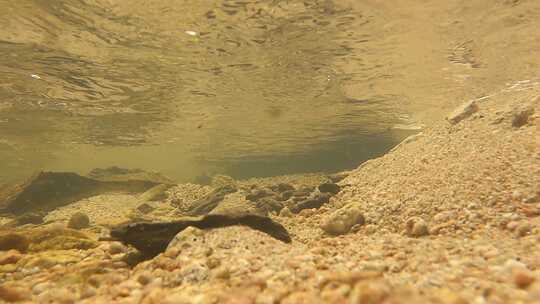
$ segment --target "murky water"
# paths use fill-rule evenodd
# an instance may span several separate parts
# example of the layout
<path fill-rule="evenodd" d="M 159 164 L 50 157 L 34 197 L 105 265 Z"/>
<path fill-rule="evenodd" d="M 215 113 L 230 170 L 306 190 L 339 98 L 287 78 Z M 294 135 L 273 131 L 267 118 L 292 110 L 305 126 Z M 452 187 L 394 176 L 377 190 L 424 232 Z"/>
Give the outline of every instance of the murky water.
<path fill-rule="evenodd" d="M 367 85 L 364 99 L 349 98 L 342 91 L 342 81 L 358 80 L 364 83 L 389 77 L 384 64 L 384 55 L 392 46 L 380 43 L 381 25 L 376 16 L 333 1 L 197 1 L 31 0 L 19 1 L 1 0 L 0 20 L 0 181 L 22 177 L 40 169 L 81 171 L 113 165 L 157 170 L 179 179 L 191 179 L 198 175 L 220 172 L 239 177 L 273 175 L 297 172 L 332 171 L 353 167 L 364 160 L 381 154 L 412 132 L 394 128 L 407 122 L 401 96 L 372 93 Z M 356 70 L 343 68 L 355 64 Z"/>

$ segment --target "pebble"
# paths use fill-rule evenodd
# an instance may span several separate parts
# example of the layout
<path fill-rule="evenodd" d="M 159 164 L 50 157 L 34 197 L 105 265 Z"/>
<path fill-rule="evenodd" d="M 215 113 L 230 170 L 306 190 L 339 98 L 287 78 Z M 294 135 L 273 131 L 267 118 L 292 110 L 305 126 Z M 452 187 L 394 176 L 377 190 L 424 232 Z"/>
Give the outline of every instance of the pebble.
<path fill-rule="evenodd" d="M 71 217 L 67 225 L 68 228 L 75 229 L 83 229 L 89 227 L 90 221 L 89 217 L 85 213 L 79 212 L 75 212 Z"/>
<path fill-rule="evenodd" d="M 15 302 L 27 300 L 29 299 L 29 293 L 21 288 L 14 287 L 5 285 L 0 285 L 0 299 L 1 299 L 7 302 Z"/>
<path fill-rule="evenodd" d="M 358 225 L 364 225 L 365 219 L 361 211 L 355 203 L 351 203 L 339 209 L 334 212 L 324 220 L 321 226 L 324 231 L 332 235 L 339 235 L 344 234 L 349 232 L 353 226 Z"/>
<path fill-rule="evenodd" d="M 512 272 L 512 276 L 514 284 L 519 288 L 524 289 L 525 289 L 530 286 L 530 285 L 536 281 L 536 277 L 534 275 L 531 271 L 525 269 L 515 268 Z"/>
<path fill-rule="evenodd" d="M 532 226 L 530 223 L 526 222 L 521 222 L 515 229 L 516 233 L 518 237 L 523 237 L 529 234 L 532 230 Z"/>
<path fill-rule="evenodd" d="M 108 250 L 109 254 L 114 255 L 122 253 L 124 253 L 128 250 L 127 249 L 124 245 L 119 242 L 110 242 Z"/>
<path fill-rule="evenodd" d="M 30 240 L 25 236 L 21 234 L 15 233 L 2 233 L 4 234 L 0 234 L 0 251 L 7 251 L 13 249 L 14 249 L 20 252 L 26 252 L 29 246 L 30 242 Z"/>
<path fill-rule="evenodd" d="M 429 234 L 429 230 L 426 222 L 422 219 L 417 217 L 414 217 L 409 219 L 406 223 L 406 235 L 410 236 L 411 237 L 418 237 L 425 236 Z"/>
<path fill-rule="evenodd" d="M 289 208 L 287 207 L 283 207 L 285 208 L 282 208 L 279 214 L 280 217 L 285 217 L 289 218 L 293 216 L 293 214 Z"/>
<path fill-rule="evenodd" d="M 17 263 L 21 258 L 22 256 L 20 252 L 16 250 L 12 249 L 6 252 L 0 253 L 0 265 L 13 264 Z"/>

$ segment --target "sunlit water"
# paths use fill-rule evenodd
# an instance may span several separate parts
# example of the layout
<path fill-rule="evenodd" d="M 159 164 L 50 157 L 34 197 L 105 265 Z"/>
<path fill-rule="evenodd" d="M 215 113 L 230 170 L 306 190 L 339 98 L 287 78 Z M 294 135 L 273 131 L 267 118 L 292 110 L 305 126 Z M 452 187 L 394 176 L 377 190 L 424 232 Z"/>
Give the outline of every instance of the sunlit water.
<path fill-rule="evenodd" d="M 319 171 L 331 172 L 354 167 L 365 160 L 382 154 L 412 132 L 395 126 L 407 124 L 401 96 L 373 93 L 366 84 L 364 98 L 351 98 L 343 94 L 342 81 L 368 83 L 373 80 L 392 77 L 386 70 L 384 55 L 392 46 L 380 42 L 381 26 L 376 16 L 330 1 L 198 1 L 30 0 L 22 1 L 0 0 L 0 27 L 0 181 L 22 178 L 39 169 L 77 171 L 84 173 L 92 168 L 112 166 L 135 167 L 159 171 L 180 180 L 189 180 L 203 174 L 224 173 L 237 177 L 260 176 Z"/>

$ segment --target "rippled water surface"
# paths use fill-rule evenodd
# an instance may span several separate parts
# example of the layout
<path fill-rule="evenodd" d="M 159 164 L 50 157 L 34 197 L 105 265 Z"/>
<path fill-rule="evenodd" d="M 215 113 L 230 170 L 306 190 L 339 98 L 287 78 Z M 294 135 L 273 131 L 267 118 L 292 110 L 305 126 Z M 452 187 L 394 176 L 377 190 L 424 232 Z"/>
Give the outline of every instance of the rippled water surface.
<path fill-rule="evenodd" d="M 400 107 L 401 97 L 393 94 L 382 94 L 369 90 L 370 81 L 392 77 L 385 71 L 384 54 L 392 47 L 380 41 L 382 26 L 376 15 L 331 1 L 194 1 L 142 0 L 126 1 L 104 0 L 0 0 L 0 181 L 21 177 L 39 169 L 85 171 L 94 168 L 114 165 L 158 170 L 179 179 L 190 179 L 198 175 L 220 172 L 239 177 L 282 174 L 295 172 L 334 171 L 352 167 L 389 149 L 410 132 L 395 127 L 408 123 Z M 343 81 L 363 83 L 362 98 L 352 98 L 343 93 Z"/>

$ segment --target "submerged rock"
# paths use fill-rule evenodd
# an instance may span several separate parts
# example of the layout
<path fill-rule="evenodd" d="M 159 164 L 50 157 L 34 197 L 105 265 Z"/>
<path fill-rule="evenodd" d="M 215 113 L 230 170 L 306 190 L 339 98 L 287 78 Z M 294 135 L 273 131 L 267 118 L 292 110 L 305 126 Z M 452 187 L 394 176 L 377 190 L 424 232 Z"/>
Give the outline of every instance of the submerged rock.
<path fill-rule="evenodd" d="M 478 107 L 475 101 L 470 101 L 460 106 L 456 109 L 450 114 L 448 115 L 447 120 L 452 124 L 456 124 L 478 111 Z"/>
<path fill-rule="evenodd" d="M 45 215 L 45 213 L 33 212 L 29 212 L 31 213 L 26 213 L 19 216 L 18 216 L 3 226 L 6 227 L 15 227 L 30 224 L 38 225 L 43 223 L 43 219 Z"/>
<path fill-rule="evenodd" d="M 20 252 L 26 252 L 30 244 L 30 241 L 28 237 L 20 233 L 14 232 L 0 232 L 0 251 L 16 250 Z"/>
<path fill-rule="evenodd" d="M 356 204 L 349 204 L 332 213 L 332 214 L 325 219 L 321 226 L 324 231 L 332 235 L 339 235 L 344 234 L 349 232 L 353 226 L 358 225 L 363 225 L 365 221 L 364 217 L 361 211 Z"/>
<path fill-rule="evenodd" d="M 201 217 L 186 218 L 171 222 L 145 223 L 132 223 L 114 228 L 111 232 L 111 237 L 136 248 L 147 257 L 151 258 L 164 251 L 175 236 L 181 231 L 191 226 L 200 229 L 208 229 L 240 225 L 247 226 L 251 228 L 265 233 L 277 239 L 287 243 L 292 241 L 286 229 L 280 224 L 267 217 L 249 214 L 233 215 L 224 215 L 212 214 Z"/>
<path fill-rule="evenodd" d="M 256 202 L 256 207 L 265 214 L 267 214 L 271 212 L 278 212 L 284 207 L 283 203 L 280 202 L 273 199 L 269 197 L 264 197 L 266 198 L 262 198 Z"/>
<path fill-rule="evenodd" d="M 318 188 L 321 193 L 330 193 L 334 195 L 340 192 L 341 188 L 340 186 L 334 183 L 324 183 L 320 185 L 319 184 Z"/>
<path fill-rule="evenodd" d="M 46 212 L 82 199 L 101 194 L 111 192 L 121 192 L 134 193 L 143 192 L 157 185 L 157 182 L 146 180 L 134 180 L 130 179 L 122 181 L 104 181 L 82 176 L 75 173 L 65 172 L 40 172 L 25 182 L 10 187 L 2 188 L 0 195 L 0 211 L 15 214 L 22 214 L 28 212 Z"/>
<path fill-rule="evenodd" d="M 225 195 L 236 192 L 237 188 L 230 186 L 224 186 L 213 191 L 199 200 L 193 203 L 188 210 L 187 214 L 191 216 L 197 216 L 204 215 L 209 213 L 217 207 L 220 202 L 224 199 Z"/>
<path fill-rule="evenodd" d="M 67 225 L 68 228 L 75 229 L 81 229 L 86 228 L 90 226 L 90 221 L 89 216 L 82 212 L 75 212 L 71 217 Z"/>
<path fill-rule="evenodd" d="M 406 223 L 406 229 L 405 231 L 408 236 L 413 237 L 418 237 L 425 236 L 429 234 L 429 230 L 426 222 L 422 219 L 418 217 L 414 217 L 409 219 Z"/>
<path fill-rule="evenodd" d="M 305 200 L 301 201 L 291 208 L 292 213 L 298 213 L 303 210 L 306 209 L 320 208 L 323 205 L 329 202 L 331 195 L 328 193 L 316 193 L 311 197 Z"/>

